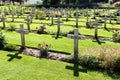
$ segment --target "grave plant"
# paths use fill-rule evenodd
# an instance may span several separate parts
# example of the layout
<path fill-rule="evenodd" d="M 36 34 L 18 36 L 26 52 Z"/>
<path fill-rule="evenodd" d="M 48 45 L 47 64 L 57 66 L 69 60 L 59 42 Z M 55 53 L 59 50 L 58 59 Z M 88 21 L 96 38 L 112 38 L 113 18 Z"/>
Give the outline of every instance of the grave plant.
<path fill-rule="evenodd" d="M 47 34 L 47 32 L 45 30 L 46 28 L 44 24 L 42 26 L 41 25 L 37 31 L 38 34 Z M 37 28 L 37 27 L 36 26 L 36 28 Z"/>
<path fill-rule="evenodd" d="M 117 17 L 116 24 L 120 24 L 120 17 Z"/>
<path fill-rule="evenodd" d="M 3 48 L 7 42 L 5 38 L 5 36 L 1 31 L 0 33 L 0 49 L 4 49 Z"/>
<path fill-rule="evenodd" d="M 35 15 L 35 19 L 39 19 L 42 20 L 46 19 L 46 15 L 45 12 L 41 11 L 36 11 L 34 17 Z"/>
<path fill-rule="evenodd" d="M 118 30 L 114 30 L 116 31 L 113 31 L 113 33 L 112 37 L 114 42 L 120 42 L 120 34 Z"/>
<path fill-rule="evenodd" d="M 15 31 L 16 25 L 12 23 L 9 25 L 8 31 Z"/>
<path fill-rule="evenodd" d="M 48 52 L 51 47 L 52 46 L 44 42 L 43 43 L 39 43 L 38 46 L 39 51 L 40 49 L 40 57 L 47 57 L 48 56 Z"/>
<path fill-rule="evenodd" d="M 6 44 L 3 49 L 8 51 L 12 51 L 17 50 L 17 46 L 13 44 Z"/>

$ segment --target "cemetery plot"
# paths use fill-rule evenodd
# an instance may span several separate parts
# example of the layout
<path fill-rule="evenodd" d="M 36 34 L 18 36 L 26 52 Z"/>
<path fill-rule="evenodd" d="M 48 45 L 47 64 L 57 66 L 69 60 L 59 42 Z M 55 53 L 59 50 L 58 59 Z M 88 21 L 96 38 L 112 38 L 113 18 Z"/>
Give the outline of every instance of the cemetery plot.
<path fill-rule="evenodd" d="M 42 49 L 46 50 L 47 55 L 50 51 L 49 50 L 49 49 L 52 51 L 64 53 L 68 54 L 73 55 L 73 59 L 74 67 L 78 67 L 79 61 L 79 59 L 83 59 L 80 57 L 83 57 L 80 52 L 92 47 L 93 48 L 99 47 L 110 46 L 110 45 L 120 47 L 119 40 L 120 42 L 120 37 L 118 29 L 119 30 L 120 30 L 119 25 L 119 17 L 118 12 L 120 12 L 116 9 L 111 9 L 113 10 L 107 9 L 94 9 L 96 8 L 91 9 L 85 8 L 87 9 L 78 9 L 80 8 L 72 9 L 68 8 L 64 9 L 60 8 L 52 8 L 46 9 L 48 8 L 44 8 L 36 9 L 38 8 L 15 7 L 17 8 L 7 7 L 9 8 L 4 8 L 1 12 L 1 23 L 0 21 L 1 32 L 5 34 L 9 43 L 21 46 L 24 49 L 28 48 L 27 52 L 31 54 L 28 54 L 34 56 L 37 54 L 33 54 L 32 49 L 31 51 L 29 47 L 33 48 L 37 49 L 36 48 L 40 49 L 41 54 L 42 52 Z M 15 59 L 9 58 L 15 61 L 17 57 L 19 60 L 19 56 L 16 54 L 12 56 L 10 54 L 9 57 L 14 57 Z M 49 43 L 52 47 L 53 48 L 49 48 Z M 96 41 L 94 40 L 99 40 L 100 44 Z M 38 43 L 40 47 L 40 48 L 37 47 Z M 56 58 L 59 60 L 60 56 Z M 76 71 L 73 69 L 70 70 L 74 70 L 74 74 Z M 78 40 L 80 39 L 86 39 L 84 40 Z M 42 43 L 47 43 L 43 45 Z M 110 68 L 111 67 L 107 68 L 110 69 Z M 80 71 L 76 72 L 79 73 L 79 72 Z M 110 17 L 110 22 L 109 20 Z M 51 56 L 53 55 L 48 55 Z"/>
<path fill-rule="evenodd" d="M 33 31 L 31 32 L 36 33 L 39 29 L 39 31 L 42 30 L 41 27 L 42 25 L 46 26 L 44 28 L 45 33 L 49 35 L 56 35 L 56 37 L 61 36 L 67 37 L 67 34 L 72 32 L 75 26 L 79 28 L 79 33 L 86 36 L 86 39 L 90 38 L 91 39 L 95 37 L 98 38 L 99 36 L 101 40 L 101 38 L 106 38 L 103 40 L 110 41 L 112 40 L 112 34 L 113 30 L 119 29 L 119 24 L 114 24 L 117 22 L 113 19 L 117 19 L 113 17 L 112 16 L 112 20 L 111 17 L 109 14 L 116 13 L 116 15 L 118 11 L 115 9 L 108 10 L 106 9 L 95 9 L 97 8 L 91 9 L 78 9 L 80 8 L 72 9 L 63 9 L 57 8 L 59 9 L 52 8 L 48 9 L 44 8 L 40 9 L 32 8 L 20 7 L 12 8 L 14 7 L 10 7 L 6 8 L 2 8 L 4 9 L 1 11 L 6 16 L 4 20 L 3 18 L 5 17 L 1 17 L 1 20 L 0 24 L 2 24 L 4 25 L 0 27 L 3 28 L 10 28 L 12 27 L 11 24 L 14 24 L 15 27 L 13 28 L 17 29 L 19 28 L 19 24 L 22 23 L 24 25 L 24 29 L 26 30 Z M 99 23 L 99 20 L 101 20 L 104 22 L 99 27 L 94 29 L 94 25 L 92 23 L 97 19 Z M 46 17 L 37 18 L 38 14 L 35 13 L 40 11 L 45 14 L 46 14 Z M 112 23 L 113 24 L 109 23 L 109 22 L 109 15 Z M 58 20 L 58 16 L 59 18 L 61 21 Z M 16 10 L 19 9 L 20 9 L 20 11 Z M 107 30 L 103 30 L 106 29 L 107 27 Z M 41 13 L 39 14 L 43 15 Z M 57 22 L 57 23 L 55 22 L 56 20 Z M 95 34 L 99 33 L 98 34 L 98 35 Z M 16 13 L 13 13 L 14 12 Z M 62 22 L 64 23 L 61 23 Z M 107 31 L 108 30 L 110 31 Z"/>
<path fill-rule="evenodd" d="M 90 76 L 92 75 L 91 79 L 94 79 L 92 73 L 90 73 L 91 75 L 89 75 L 89 69 L 89 68 L 96 69 L 105 69 L 114 71 L 115 70 L 119 70 L 119 66 L 117 62 L 119 61 L 118 55 L 120 44 L 119 45 L 120 40 L 120 36 L 119 31 L 120 30 L 119 23 L 119 17 L 120 19 L 119 10 L 117 9 L 101 9 L 95 8 L 91 9 L 87 8 L 83 9 L 79 8 L 46 8 L 42 7 L 42 8 L 19 6 L 11 7 L 13 6 L 8 6 L 6 7 L 1 7 L 0 10 L 0 19 L 1 17 L 0 25 L 1 31 L 0 35 L 8 42 L 3 42 L 5 47 L 1 48 L 1 49 L 14 51 L 16 53 L 7 53 L 5 50 L 1 52 L 6 54 L 2 54 L 1 55 L 6 58 L 4 59 L 0 56 L 2 60 L 13 61 L 12 65 L 8 64 L 7 65 L 11 66 L 10 69 L 16 68 L 16 67 L 21 69 L 17 69 L 21 71 L 22 67 L 27 70 L 35 73 L 35 75 L 33 75 L 34 79 L 37 79 L 39 74 L 44 73 L 46 73 L 41 75 L 44 76 L 49 76 L 47 77 L 53 79 L 49 73 L 46 75 L 47 71 L 53 73 L 52 75 L 56 79 L 67 80 L 67 79 L 71 80 L 75 79 L 72 77 L 75 76 L 79 78 L 80 80 L 83 75 L 81 73 L 85 74 Z M 17 46 L 18 48 L 22 49 L 22 51 L 18 53 L 23 53 L 18 55 L 17 53 L 18 49 L 16 50 L 13 45 Z M 73 64 L 72 64 L 56 61 L 55 62 L 47 59 L 51 59 L 69 62 Z M 29 56 L 21 55 L 25 54 L 33 56 L 40 58 L 40 60 Z M 99 73 L 93 73 L 95 76 L 95 79 L 100 79 L 96 77 L 96 74 L 98 77 Z M 102 79 L 112 78 L 107 75 Z M 27 80 L 27 79 L 25 72 L 23 78 Z M 56 78 L 56 74 L 56 73 L 61 75 L 60 76 Z M 88 70 L 86 69 L 81 68 L 81 65 L 88 69 Z M 40 76 L 42 80 L 46 78 Z M 0 63 L 4 69 L 4 65 Z M 13 44 L 12 49 L 11 48 L 11 44 Z M 93 49 L 93 52 L 90 50 L 89 49 Z M 115 54 L 116 52 L 115 56 L 110 56 Z M 21 73 L 15 72 L 21 75 Z M 31 75 L 29 72 L 27 75 Z M 64 75 L 65 72 L 68 75 Z M 103 77 L 100 73 L 100 77 Z M 69 75 L 72 75 L 69 79 Z M 37 70 L 32 69 L 33 67 Z M 31 63 L 29 65 L 29 62 L 33 62 Z M 113 64 L 112 62 L 111 60 L 113 60 Z M 47 67 L 49 64 L 49 68 Z M 37 76 L 36 74 L 37 72 L 38 74 Z M 74 67 L 72 67 L 73 65 L 74 64 Z M 6 74 L 8 74 L 7 71 Z M 1 34 L 3 33 L 4 35 Z M 10 50 L 9 48 L 10 45 Z M 104 54 L 107 53 L 109 54 Z M 37 60 L 32 60 L 35 59 Z M 110 64 L 111 66 L 108 65 Z M 12 70 L 7 70 L 10 71 Z M 4 37 L 5 34 L 5 38 Z"/>

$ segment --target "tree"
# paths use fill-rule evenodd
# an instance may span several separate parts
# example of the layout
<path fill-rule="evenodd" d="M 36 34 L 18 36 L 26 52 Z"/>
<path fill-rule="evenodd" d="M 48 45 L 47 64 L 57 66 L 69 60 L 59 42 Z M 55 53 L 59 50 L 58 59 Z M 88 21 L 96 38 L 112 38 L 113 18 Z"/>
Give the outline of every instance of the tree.
<path fill-rule="evenodd" d="M 42 0 L 43 4 L 50 4 L 51 0 Z"/>
<path fill-rule="evenodd" d="M 50 4 L 53 5 L 60 4 L 60 0 L 51 0 Z"/>

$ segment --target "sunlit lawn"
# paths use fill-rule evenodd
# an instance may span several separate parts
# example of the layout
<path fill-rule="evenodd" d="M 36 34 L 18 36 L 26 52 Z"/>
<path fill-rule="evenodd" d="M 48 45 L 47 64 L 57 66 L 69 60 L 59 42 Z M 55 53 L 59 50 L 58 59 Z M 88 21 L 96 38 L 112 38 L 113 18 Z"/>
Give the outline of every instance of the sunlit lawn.
<path fill-rule="evenodd" d="M 33 57 L 20 54 L 18 56 L 22 58 L 20 59 L 14 58 L 10 61 L 8 61 L 11 57 L 7 55 L 14 55 L 14 53 L 10 52 L 8 52 L 0 50 L 0 80 L 109 80 L 120 79 L 119 75 L 115 74 L 111 74 L 111 75 L 105 71 L 95 71 L 89 70 L 89 69 L 84 72 L 83 71 L 79 71 L 79 76 L 77 77 L 73 76 L 73 70 L 67 69 L 66 66 L 74 67 L 72 66 L 74 65 L 67 63 L 53 60 L 45 59 L 41 59 Z M 85 69 L 80 66 L 78 67 L 82 70 L 84 70 Z"/>

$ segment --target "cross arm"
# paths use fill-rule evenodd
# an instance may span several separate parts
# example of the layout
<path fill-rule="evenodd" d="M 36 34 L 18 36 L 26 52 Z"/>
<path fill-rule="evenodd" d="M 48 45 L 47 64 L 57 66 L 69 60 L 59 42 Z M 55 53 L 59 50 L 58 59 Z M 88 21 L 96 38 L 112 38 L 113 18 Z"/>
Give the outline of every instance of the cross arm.
<path fill-rule="evenodd" d="M 77 39 L 82 40 L 86 39 L 86 37 L 82 35 L 80 35 L 76 36 L 72 34 L 68 34 L 67 37 L 73 39 Z"/>

